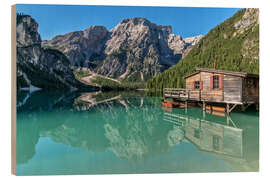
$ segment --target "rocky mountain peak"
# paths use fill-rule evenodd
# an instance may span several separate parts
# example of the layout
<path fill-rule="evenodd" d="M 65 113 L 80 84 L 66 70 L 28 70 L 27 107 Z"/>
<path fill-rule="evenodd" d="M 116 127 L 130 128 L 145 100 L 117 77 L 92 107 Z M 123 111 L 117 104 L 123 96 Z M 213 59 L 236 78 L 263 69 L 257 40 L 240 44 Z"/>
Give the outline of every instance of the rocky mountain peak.
<path fill-rule="evenodd" d="M 52 47 L 59 50 L 65 54 L 68 58 L 70 61 L 71 65 L 80 66 L 88 66 L 90 60 L 101 59 L 103 55 L 104 45 L 106 39 L 109 34 L 109 31 L 103 26 L 89 26 L 89 27 L 82 31 L 76 31 L 68 33 L 63 35 L 59 35 L 48 41 L 43 41 L 42 44 L 45 47 Z"/>
<path fill-rule="evenodd" d="M 125 19 L 118 23 L 114 28 L 109 31 L 104 26 L 91 26 L 82 31 L 77 31 L 58 36 L 57 36 L 50 41 L 44 41 L 41 45 L 52 47 L 57 49 L 64 53 L 69 59 L 71 64 L 80 67 L 89 67 L 100 74 L 116 78 L 131 80 L 146 80 L 151 77 L 177 63 L 181 58 L 197 41 L 193 43 L 187 43 L 178 35 L 172 34 L 172 26 L 156 25 L 145 18 L 137 17 Z"/>
<path fill-rule="evenodd" d="M 193 45 L 197 44 L 199 41 L 203 36 L 204 35 L 197 35 L 199 36 L 188 37 L 183 39 L 185 42 L 190 44 Z"/>
<path fill-rule="evenodd" d="M 31 91 L 31 87 L 37 87 L 43 89 L 67 89 L 74 90 L 78 88 L 85 86 L 76 80 L 72 71 L 68 60 L 66 56 L 58 50 L 45 48 L 41 48 L 41 40 L 40 36 L 38 32 L 38 25 L 36 21 L 31 17 L 27 15 L 22 15 L 18 14 L 17 17 L 16 31 L 17 47 L 17 60 L 16 58 L 17 65 L 17 88 L 29 88 Z M 54 38 L 58 40 L 62 38 L 60 36 Z"/>
<path fill-rule="evenodd" d="M 25 46 L 29 46 L 35 44 L 39 44 L 41 43 L 41 39 L 39 34 L 38 31 L 38 25 L 36 21 L 34 19 L 27 15 L 18 15 L 17 17 L 17 21 L 16 38 L 16 43 L 18 47 Z"/>
<path fill-rule="evenodd" d="M 259 24 L 259 9 L 253 8 L 249 8 L 245 9 L 245 12 L 242 18 L 234 24 L 234 26 L 238 31 L 238 33 L 242 34 L 246 30 L 252 25 L 256 23 L 257 24 Z"/>
<path fill-rule="evenodd" d="M 142 17 L 135 17 L 133 18 L 128 18 L 122 20 L 122 22 L 121 20 L 119 24 L 123 24 L 132 23 L 135 25 L 141 24 L 145 25 L 149 24 L 148 25 L 152 23 L 147 19 Z"/>
<path fill-rule="evenodd" d="M 148 35 L 150 36 L 156 33 L 162 34 L 163 36 L 165 35 L 167 36 L 172 33 L 172 29 L 171 26 L 155 25 L 157 24 L 152 23 L 148 20 L 145 18 L 136 17 L 134 18 L 130 18 L 122 20 L 119 24 L 118 24 L 111 30 L 112 36 L 118 35 L 125 34 L 129 36 L 137 36 Z"/>
<path fill-rule="evenodd" d="M 103 26 L 90 26 L 84 30 L 83 33 L 85 38 L 93 40 L 91 39 L 94 39 L 95 36 L 97 40 L 99 36 L 104 37 L 105 37 L 108 32 L 107 28 Z"/>
<path fill-rule="evenodd" d="M 118 23 L 118 25 L 116 27 L 123 25 L 127 25 L 128 24 L 134 26 L 147 26 L 156 27 L 162 29 L 162 28 L 165 29 L 169 30 L 169 33 L 173 32 L 170 30 L 172 29 L 170 25 L 168 26 L 160 25 L 156 25 L 158 24 L 153 23 L 147 19 L 142 17 L 135 17 L 133 18 L 128 18 L 124 19 Z"/>

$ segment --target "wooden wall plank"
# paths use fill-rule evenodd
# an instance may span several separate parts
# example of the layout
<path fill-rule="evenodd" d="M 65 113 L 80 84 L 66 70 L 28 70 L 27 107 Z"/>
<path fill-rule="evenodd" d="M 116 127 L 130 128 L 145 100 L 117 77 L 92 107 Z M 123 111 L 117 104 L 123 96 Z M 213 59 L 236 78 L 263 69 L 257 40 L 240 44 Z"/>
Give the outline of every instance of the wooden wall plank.
<path fill-rule="evenodd" d="M 223 81 L 224 87 L 224 101 L 242 102 L 242 78 L 240 77 L 228 75 L 224 75 L 224 83 Z"/>

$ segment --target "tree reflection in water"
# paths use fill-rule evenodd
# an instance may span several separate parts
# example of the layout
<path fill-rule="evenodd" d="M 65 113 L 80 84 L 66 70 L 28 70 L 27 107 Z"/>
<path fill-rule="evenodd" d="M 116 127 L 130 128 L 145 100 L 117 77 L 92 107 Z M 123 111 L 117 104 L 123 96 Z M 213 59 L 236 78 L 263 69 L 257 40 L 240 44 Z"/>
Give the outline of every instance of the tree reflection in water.
<path fill-rule="evenodd" d="M 55 142 L 65 144 L 69 146 L 82 148 L 88 152 L 104 152 L 107 148 L 114 153 L 120 159 L 132 162 L 143 162 L 148 158 L 171 153 L 172 147 L 179 145 L 184 141 L 194 144 L 201 153 L 209 153 L 213 156 L 218 156 L 231 164 L 241 170 L 246 170 L 258 168 L 258 127 L 258 121 L 248 118 L 249 114 L 232 114 L 232 117 L 220 117 L 203 113 L 199 108 L 181 109 L 162 109 L 160 99 L 161 98 L 145 96 L 144 93 L 126 92 L 110 92 L 106 93 L 96 92 L 83 93 L 79 94 L 73 93 L 55 93 L 35 92 L 25 100 L 25 98 L 19 97 L 25 101 L 18 107 L 17 134 L 17 163 L 22 164 L 26 163 L 35 155 L 35 147 L 38 142 L 40 137 L 48 137 Z"/>

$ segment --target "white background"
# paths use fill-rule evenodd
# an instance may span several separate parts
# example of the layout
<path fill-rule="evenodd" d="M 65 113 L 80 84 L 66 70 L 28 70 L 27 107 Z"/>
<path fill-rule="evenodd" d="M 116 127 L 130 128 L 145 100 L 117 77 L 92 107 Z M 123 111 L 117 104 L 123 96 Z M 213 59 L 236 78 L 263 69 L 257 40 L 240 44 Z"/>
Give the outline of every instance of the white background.
<path fill-rule="evenodd" d="M 91 178 L 98 179 L 103 179 L 107 178 L 120 180 L 125 179 L 157 179 L 200 179 L 230 180 L 243 178 L 246 180 L 253 179 L 270 179 L 270 168 L 269 157 L 270 151 L 269 146 L 270 138 L 270 101 L 269 97 L 270 89 L 270 59 L 269 36 L 270 30 L 269 26 L 270 18 L 270 6 L 267 0 L 183 0 L 45 0 L 2 0 L 0 6 L 0 19 L 0 76 L 0 113 L 0 179 L 13 179 L 17 178 L 22 179 L 54 179 L 59 178 L 72 179 L 76 178 L 83 179 L 87 179 Z M 123 175 L 92 175 L 70 176 L 61 176 L 17 177 L 11 174 L 11 90 L 11 19 L 11 5 L 18 3 L 49 4 L 85 4 L 108 5 L 132 5 L 155 6 L 176 6 L 209 7 L 253 7 L 260 8 L 260 173 L 221 173 L 169 174 Z"/>

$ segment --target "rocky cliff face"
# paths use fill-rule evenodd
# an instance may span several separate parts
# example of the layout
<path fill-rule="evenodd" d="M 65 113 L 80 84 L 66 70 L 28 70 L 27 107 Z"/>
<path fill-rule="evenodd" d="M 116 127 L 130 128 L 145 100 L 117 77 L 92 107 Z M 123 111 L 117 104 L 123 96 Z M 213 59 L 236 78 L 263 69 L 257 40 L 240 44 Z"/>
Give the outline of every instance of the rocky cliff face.
<path fill-rule="evenodd" d="M 241 55 L 242 53 L 243 58 L 248 59 L 252 62 L 250 63 L 255 63 L 259 61 L 259 34 L 258 30 L 259 24 L 259 9 L 252 8 L 248 8 L 245 12 L 241 19 L 234 24 L 235 30 L 234 34 L 233 32 L 233 37 L 237 37 L 243 35 L 249 31 L 253 32 L 255 35 L 245 38 L 242 44 Z"/>
<path fill-rule="evenodd" d="M 187 46 L 182 54 L 182 58 L 184 58 L 197 43 L 199 43 L 199 42 L 203 37 L 203 35 L 197 35 L 199 36 L 190 37 L 183 39 L 187 45 L 185 46 Z"/>
<path fill-rule="evenodd" d="M 17 51 L 17 88 L 29 88 L 36 87 L 44 89 L 77 89 L 80 84 L 75 78 L 72 71 L 68 60 L 65 55 L 60 52 L 56 50 L 49 49 L 45 49 L 41 48 L 41 40 L 40 36 L 38 32 L 38 25 L 32 17 L 25 15 L 17 15 L 16 41 Z"/>
<path fill-rule="evenodd" d="M 89 66 L 90 59 L 91 60 L 101 59 L 105 56 L 103 54 L 105 41 L 107 37 L 108 33 L 107 29 L 105 27 L 101 26 L 91 26 L 83 31 L 77 31 L 73 32 L 63 35 L 59 35 L 53 38 L 52 40 L 48 41 L 46 40 L 42 42 L 42 46 L 57 49 L 59 50 L 67 56 L 70 61 L 71 65 L 76 66 L 85 67 Z"/>
<path fill-rule="evenodd" d="M 234 24 L 234 26 L 237 31 L 235 32 L 234 35 L 235 36 L 237 35 L 235 33 L 238 33 L 242 34 L 252 26 L 259 24 L 259 10 L 255 8 L 248 8 L 244 10 L 246 11 L 245 12 L 241 19 Z"/>
<path fill-rule="evenodd" d="M 110 38 L 106 43 L 105 54 L 107 55 L 102 65 L 97 70 L 98 73 L 116 78 L 119 77 L 126 80 L 133 81 L 145 80 L 175 64 L 181 59 L 183 49 L 185 48 L 185 43 L 180 36 L 174 35 L 172 33 L 171 26 L 160 26 L 152 23 L 146 19 L 142 18 L 133 18 L 129 19 L 126 19 L 120 22 L 116 27 L 111 30 Z"/>
<path fill-rule="evenodd" d="M 67 55 L 72 65 L 78 66 L 91 67 L 99 74 L 130 81 L 144 81 L 175 64 L 197 43 L 197 41 L 187 42 L 178 35 L 174 35 L 170 26 L 162 26 L 154 24 L 144 18 L 132 18 L 128 19 L 124 19 L 110 31 L 107 31 L 105 27 L 99 26 L 91 26 L 83 31 L 78 31 L 58 36 L 49 41 L 43 41 L 42 44 L 45 47 L 55 48 Z M 197 40 L 201 38 L 201 36 L 197 36 Z"/>

